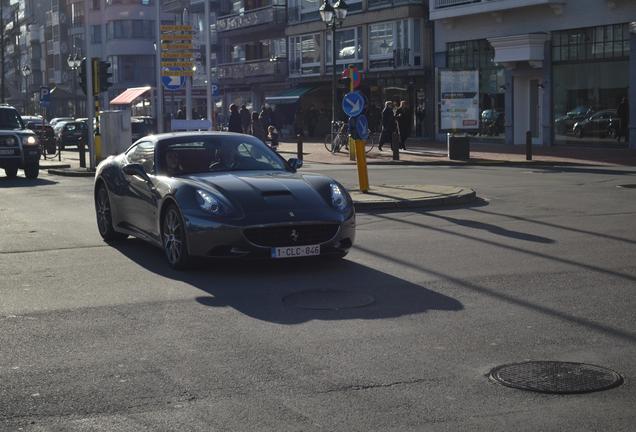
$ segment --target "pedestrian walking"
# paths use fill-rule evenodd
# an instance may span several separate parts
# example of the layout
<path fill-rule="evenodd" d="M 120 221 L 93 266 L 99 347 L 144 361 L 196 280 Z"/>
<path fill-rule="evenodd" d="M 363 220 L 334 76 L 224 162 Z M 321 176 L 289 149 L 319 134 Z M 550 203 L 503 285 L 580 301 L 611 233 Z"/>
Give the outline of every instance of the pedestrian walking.
<path fill-rule="evenodd" d="M 245 104 L 243 104 L 239 112 L 241 120 L 241 124 L 243 132 L 243 133 L 248 134 L 249 132 L 251 120 L 250 114 L 248 109 L 247 109 Z"/>
<path fill-rule="evenodd" d="M 395 130 L 395 119 L 393 109 L 393 103 L 390 101 L 386 101 L 384 110 L 382 112 L 382 128 L 378 147 L 381 152 L 383 149 L 383 145 L 387 143 L 391 146 L 393 134 Z"/>
<path fill-rule="evenodd" d="M 230 116 L 228 122 L 228 131 L 230 132 L 243 133 L 241 122 L 241 118 L 238 109 L 237 105 L 231 103 L 230 108 Z"/>
<path fill-rule="evenodd" d="M 408 107 L 408 102 L 402 100 L 398 109 L 395 116 L 398 128 L 400 143 L 400 149 L 406 150 L 405 143 L 411 132 L 411 128 L 412 122 L 411 113 Z"/>
<path fill-rule="evenodd" d="M 620 122 L 619 126 L 616 132 L 617 140 L 619 143 L 622 136 L 623 138 L 624 136 L 626 144 L 629 140 L 628 133 L 628 125 L 629 109 L 627 97 L 623 97 L 617 109 L 617 116 Z"/>
<path fill-rule="evenodd" d="M 261 140 L 265 145 L 267 139 L 264 127 L 259 117 L 259 113 L 253 111 L 252 115 L 252 119 L 250 129 L 250 134 L 255 137 Z"/>

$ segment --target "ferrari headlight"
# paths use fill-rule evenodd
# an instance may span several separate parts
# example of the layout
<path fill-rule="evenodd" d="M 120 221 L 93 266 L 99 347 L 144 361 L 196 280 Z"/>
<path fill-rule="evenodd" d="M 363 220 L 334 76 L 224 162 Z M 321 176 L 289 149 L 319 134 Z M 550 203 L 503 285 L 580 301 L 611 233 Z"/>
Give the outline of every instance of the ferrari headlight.
<path fill-rule="evenodd" d="M 223 213 L 221 204 L 219 200 L 215 196 L 208 192 L 203 190 L 197 189 L 196 192 L 196 199 L 201 209 L 205 211 L 214 215 L 219 215 Z"/>
<path fill-rule="evenodd" d="M 37 145 L 38 142 L 36 137 L 32 135 L 27 135 L 29 136 L 23 136 L 22 139 L 22 144 L 25 145 Z"/>
<path fill-rule="evenodd" d="M 332 204 L 336 209 L 340 210 L 344 210 L 347 206 L 347 200 L 345 195 L 338 185 L 334 183 L 330 183 L 331 198 Z"/>

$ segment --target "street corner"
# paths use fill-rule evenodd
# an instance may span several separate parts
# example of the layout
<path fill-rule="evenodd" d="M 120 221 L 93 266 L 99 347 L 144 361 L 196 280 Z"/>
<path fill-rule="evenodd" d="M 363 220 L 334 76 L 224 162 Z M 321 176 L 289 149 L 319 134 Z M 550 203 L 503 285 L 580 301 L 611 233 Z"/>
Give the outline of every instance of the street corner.
<path fill-rule="evenodd" d="M 52 168 L 47 170 L 48 174 L 68 177 L 95 177 L 95 171 L 87 168 Z"/>
<path fill-rule="evenodd" d="M 379 185 L 370 187 L 366 194 L 358 190 L 349 190 L 357 211 L 364 211 L 382 209 L 430 208 L 466 204 L 475 201 L 477 197 L 475 190 L 466 187 L 437 185 Z"/>

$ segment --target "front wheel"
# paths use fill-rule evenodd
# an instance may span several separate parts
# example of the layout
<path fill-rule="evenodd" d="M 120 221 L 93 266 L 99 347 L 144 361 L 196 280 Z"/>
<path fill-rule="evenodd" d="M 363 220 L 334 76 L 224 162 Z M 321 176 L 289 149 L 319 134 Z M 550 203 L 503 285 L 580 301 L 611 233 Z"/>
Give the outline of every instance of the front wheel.
<path fill-rule="evenodd" d="M 327 133 L 324 139 L 324 145 L 326 150 L 330 152 L 332 152 L 333 146 L 333 134 L 331 133 Z"/>
<path fill-rule="evenodd" d="M 26 178 L 31 179 L 35 179 L 38 177 L 39 173 L 39 165 L 37 162 L 36 164 L 28 165 L 24 167 L 24 170 Z"/>
<path fill-rule="evenodd" d="M 103 240 L 109 243 L 125 239 L 126 235 L 115 231 L 112 224 L 112 212 L 108 192 L 105 186 L 102 183 L 98 188 L 95 198 L 95 204 L 97 221 L 99 233 Z"/>
<path fill-rule="evenodd" d="M 190 262 L 190 257 L 187 248 L 187 242 L 186 238 L 185 225 L 179 211 L 175 205 L 170 205 L 166 211 L 162 223 L 162 238 L 163 248 L 168 262 L 173 269 L 181 270 L 187 268 Z"/>

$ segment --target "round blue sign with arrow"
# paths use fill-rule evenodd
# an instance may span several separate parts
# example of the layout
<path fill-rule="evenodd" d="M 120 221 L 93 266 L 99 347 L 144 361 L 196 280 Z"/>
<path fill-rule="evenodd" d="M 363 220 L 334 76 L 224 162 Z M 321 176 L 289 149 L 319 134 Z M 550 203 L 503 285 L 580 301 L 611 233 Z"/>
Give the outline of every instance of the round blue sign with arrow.
<path fill-rule="evenodd" d="M 361 115 L 357 118 L 356 125 L 356 130 L 360 139 L 365 140 L 367 140 L 369 136 L 368 121 L 368 120 L 365 115 Z"/>
<path fill-rule="evenodd" d="M 182 88 L 185 84 L 186 78 L 185 76 L 162 76 L 161 79 L 163 85 L 166 90 L 178 90 Z M 164 71 L 164 73 L 169 73 L 169 71 Z"/>
<path fill-rule="evenodd" d="M 342 104 L 343 111 L 350 117 L 356 117 L 362 113 L 365 105 L 364 97 L 360 92 L 356 91 L 345 94 L 343 99 Z"/>

